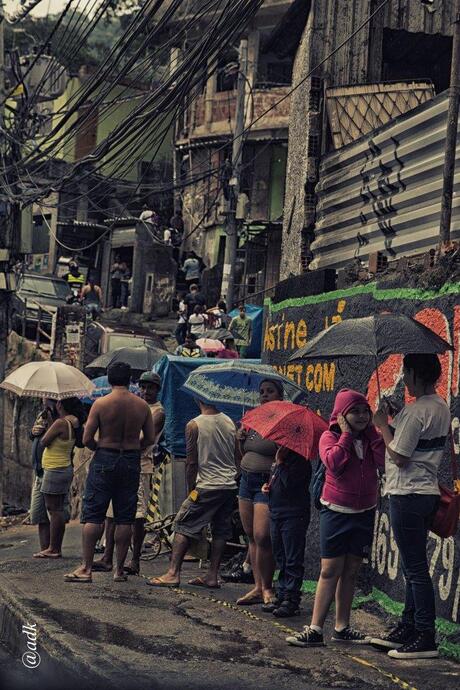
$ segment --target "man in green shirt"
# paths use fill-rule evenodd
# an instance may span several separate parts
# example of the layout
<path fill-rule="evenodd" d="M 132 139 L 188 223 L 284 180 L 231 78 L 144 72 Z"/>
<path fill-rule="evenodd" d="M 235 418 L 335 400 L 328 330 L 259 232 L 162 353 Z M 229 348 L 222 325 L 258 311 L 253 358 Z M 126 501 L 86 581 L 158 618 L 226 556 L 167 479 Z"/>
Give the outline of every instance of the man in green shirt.
<path fill-rule="evenodd" d="M 239 304 L 239 315 L 233 318 L 229 327 L 230 332 L 234 335 L 236 347 L 241 358 L 245 358 L 251 342 L 252 334 L 252 323 L 249 317 L 247 316 L 244 304 Z"/>

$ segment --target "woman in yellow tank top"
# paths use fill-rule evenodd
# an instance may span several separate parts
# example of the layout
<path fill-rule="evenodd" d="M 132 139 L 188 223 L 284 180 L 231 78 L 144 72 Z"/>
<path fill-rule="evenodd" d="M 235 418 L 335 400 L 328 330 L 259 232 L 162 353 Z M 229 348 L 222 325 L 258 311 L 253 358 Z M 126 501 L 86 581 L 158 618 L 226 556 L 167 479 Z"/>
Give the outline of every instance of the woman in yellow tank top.
<path fill-rule="evenodd" d="M 45 505 L 49 515 L 50 523 L 50 544 L 48 548 L 35 554 L 35 558 L 58 558 L 62 556 L 61 551 L 65 528 L 64 505 L 64 500 L 69 491 L 73 476 L 72 457 L 78 431 L 81 427 L 84 418 L 82 403 L 76 398 L 70 398 L 57 402 L 56 409 L 59 417 L 49 428 L 41 439 L 41 443 L 45 448 L 42 456 L 43 478 L 41 491 L 44 495 Z"/>

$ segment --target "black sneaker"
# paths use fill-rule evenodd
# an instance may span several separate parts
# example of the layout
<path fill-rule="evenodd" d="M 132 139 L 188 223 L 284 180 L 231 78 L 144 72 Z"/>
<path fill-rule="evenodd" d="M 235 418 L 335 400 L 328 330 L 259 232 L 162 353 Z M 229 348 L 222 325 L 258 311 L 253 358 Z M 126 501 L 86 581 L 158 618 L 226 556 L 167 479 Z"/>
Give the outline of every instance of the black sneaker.
<path fill-rule="evenodd" d="M 315 647 L 324 646 L 323 634 L 316 631 L 312 629 L 308 626 L 305 626 L 302 632 L 292 635 L 286 638 L 286 642 L 291 645 L 295 646 L 304 647 Z"/>
<path fill-rule="evenodd" d="M 276 608 L 280 606 L 281 602 L 281 600 L 277 598 L 275 598 L 270 601 L 262 605 L 261 608 L 262 611 L 268 613 L 273 613 Z"/>
<path fill-rule="evenodd" d="M 415 628 L 401 622 L 386 635 L 379 637 L 371 637 L 370 644 L 378 648 L 391 649 L 397 649 L 409 641 L 412 640 L 415 634 Z"/>
<path fill-rule="evenodd" d="M 230 572 L 225 572 L 221 573 L 221 579 L 226 582 L 233 583 L 237 583 L 254 584 L 254 579 L 252 571 L 245 573 L 242 566 L 240 566 L 234 570 Z"/>
<path fill-rule="evenodd" d="M 278 618 L 286 618 L 295 616 L 300 614 L 299 604 L 289 600 L 284 600 L 283 602 L 279 603 L 277 607 L 272 611 L 274 616 Z"/>
<path fill-rule="evenodd" d="M 426 659 L 439 657 L 439 653 L 435 639 L 435 634 L 431 631 L 423 631 L 421 632 L 416 632 L 412 639 L 401 646 L 397 649 L 393 649 L 388 652 L 388 656 L 397 659 Z"/>
<path fill-rule="evenodd" d="M 355 644 L 368 644 L 370 640 L 370 637 L 365 635 L 349 626 L 348 626 L 341 631 L 334 630 L 331 639 L 335 642 L 343 642 Z"/>

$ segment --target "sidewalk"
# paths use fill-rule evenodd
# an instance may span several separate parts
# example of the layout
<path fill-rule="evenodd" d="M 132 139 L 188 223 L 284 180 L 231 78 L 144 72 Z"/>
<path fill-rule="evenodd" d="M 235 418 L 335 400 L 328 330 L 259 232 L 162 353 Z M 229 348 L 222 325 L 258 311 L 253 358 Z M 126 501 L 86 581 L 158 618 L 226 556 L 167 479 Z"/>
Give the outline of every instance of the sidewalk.
<path fill-rule="evenodd" d="M 79 585 L 63 583 L 63 574 L 72 570 L 79 562 L 80 526 L 73 522 L 66 532 L 63 560 L 45 561 L 30 558 L 37 547 L 36 529 L 29 526 L 11 528 L 0 535 L 0 602 L 2 639 L 16 658 L 20 658 L 26 649 L 26 638 L 21 633 L 22 623 L 37 625 L 40 667 L 29 671 L 34 682 L 29 687 L 66 688 L 116 687 L 131 688 L 213 688 L 289 690 L 339 688 L 401 688 L 422 690 L 459 688 L 460 666 L 445 660 L 398 662 L 367 647 L 329 644 L 324 649 L 306 650 L 287 646 L 283 640 L 287 631 L 273 617 L 260 611 L 259 607 L 241 609 L 233 603 L 248 586 L 228 585 L 217 591 L 189 587 L 186 583 L 198 570 L 198 564 L 186 564 L 180 589 L 174 591 L 146 587 L 143 577 L 130 577 L 128 583 L 113 583 L 112 574 L 94 573 L 92 584 Z M 365 611 L 356 611 L 355 624 L 368 632 L 377 632 L 383 623 L 377 616 Z M 142 563 L 143 574 L 147 576 L 164 572 L 168 558 L 161 556 L 155 561 Z M 288 628 L 300 629 L 311 610 L 312 598 L 307 598 L 303 604 L 305 615 L 284 622 Z"/>

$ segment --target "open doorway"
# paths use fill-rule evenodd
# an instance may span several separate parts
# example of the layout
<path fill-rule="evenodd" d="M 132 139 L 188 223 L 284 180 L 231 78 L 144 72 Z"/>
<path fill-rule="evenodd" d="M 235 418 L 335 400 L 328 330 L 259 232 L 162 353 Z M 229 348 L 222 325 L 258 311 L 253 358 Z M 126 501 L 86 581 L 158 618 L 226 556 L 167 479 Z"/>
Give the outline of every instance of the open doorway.
<path fill-rule="evenodd" d="M 382 59 L 382 81 L 391 81 L 430 80 L 433 84 L 437 94 L 449 88 L 450 76 L 450 69 L 452 54 L 452 37 L 436 34 L 413 33 L 403 30 L 396 30 L 385 28 L 383 32 Z"/>

